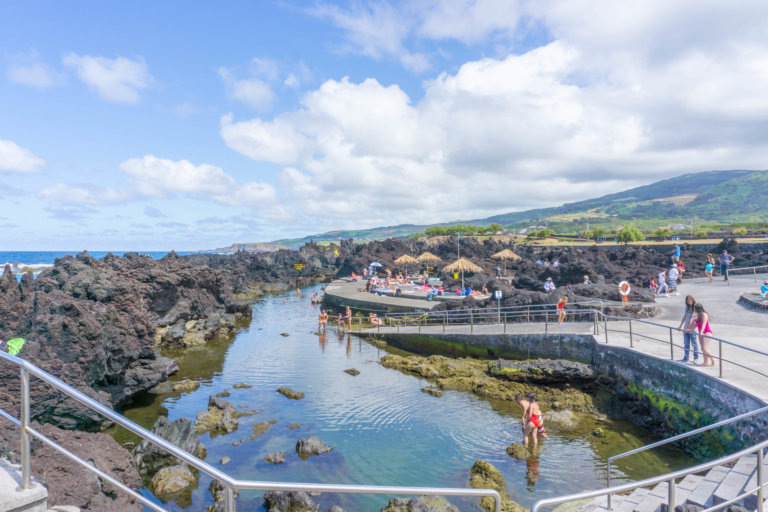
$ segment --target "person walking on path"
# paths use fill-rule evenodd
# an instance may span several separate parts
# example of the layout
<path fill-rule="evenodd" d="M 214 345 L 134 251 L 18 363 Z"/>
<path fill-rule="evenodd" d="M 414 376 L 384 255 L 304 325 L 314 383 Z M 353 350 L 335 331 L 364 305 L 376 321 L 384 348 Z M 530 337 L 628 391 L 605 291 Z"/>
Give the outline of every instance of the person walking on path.
<path fill-rule="evenodd" d="M 713 334 L 710 328 L 709 317 L 702 304 L 698 303 L 694 307 L 694 318 L 698 329 L 700 342 L 703 356 L 703 361 L 700 366 L 707 367 L 711 367 L 715 365 L 715 361 L 709 350 L 709 335 Z"/>
<path fill-rule="evenodd" d="M 568 296 L 563 296 L 557 304 L 558 324 L 562 324 L 566 318 L 566 312 L 565 307 L 568 301 Z"/>
<path fill-rule="evenodd" d="M 728 275 L 729 265 L 733 262 L 735 258 L 730 254 L 728 254 L 727 250 L 723 250 L 722 254 L 719 256 L 721 273 L 724 277 L 724 281 L 728 281 Z"/>
<path fill-rule="evenodd" d="M 666 282 L 665 271 L 662 270 L 658 275 L 658 283 L 657 288 L 655 293 L 655 297 L 660 297 L 663 293 L 665 297 L 670 297 L 669 292 L 669 288 Z"/>
<path fill-rule="evenodd" d="M 709 278 L 709 282 L 711 283 L 713 279 L 713 273 L 715 264 L 716 264 L 714 256 L 710 252 L 707 255 L 707 263 L 705 269 L 705 273 Z"/>
<path fill-rule="evenodd" d="M 693 358 L 691 362 L 697 363 L 698 357 L 698 346 L 696 332 L 696 325 L 694 319 L 695 311 L 694 311 L 696 300 L 689 294 L 685 299 L 685 305 L 684 314 L 677 329 L 683 331 L 684 341 L 684 355 L 680 362 L 688 362 L 689 351 L 692 345 L 693 351 Z"/>
<path fill-rule="evenodd" d="M 676 244 L 673 251 L 672 256 L 672 261 L 675 263 L 679 262 L 679 261 L 681 257 L 681 249 L 679 245 L 680 244 Z"/>

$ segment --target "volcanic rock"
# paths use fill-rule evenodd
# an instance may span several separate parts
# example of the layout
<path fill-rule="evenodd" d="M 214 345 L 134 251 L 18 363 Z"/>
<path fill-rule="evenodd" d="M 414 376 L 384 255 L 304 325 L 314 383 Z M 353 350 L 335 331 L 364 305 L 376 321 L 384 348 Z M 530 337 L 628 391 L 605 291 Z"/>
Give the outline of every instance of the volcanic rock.
<path fill-rule="evenodd" d="M 544 422 L 547 424 L 557 425 L 561 430 L 568 431 L 572 431 L 577 429 L 579 425 L 579 421 L 572 411 L 565 409 L 567 410 L 553 411 L 548 411 L 543 414 Z"/>
<path fill-rule="evenodd" d="M 348 375 L 356 376 L 360 374 L 360 371 L 354 368 L 349 368 L 351 369 L 345 369 L 344 372 L 350 374 Z"/>
<path fill-rule="evenodd" d="M 302 392 L 295 391 L 289 388 L 283 387 L 279 387 L 276 391 L 290 399 L 297 400 L 303 399 L 306 395 Z"/>
<path fill-rule="evenodd" d="M 574 361 L 562 360 L 540 359 L 524 361 L 515 361 L 499 359 L 494 365 L 489 365 L 489 374 L 517 382 L 525 382 L 538 383 L 550 385 L 566 383 L 573 385 L 582 385 L 593 382 L 596 378 L 595 368 L 591 365 Z"/>
<path fill-rule="evenodd" d="M 298 455 L 305 460 L 310 456 L 314 455 L 318 455 L 329 452 L 333 449 L 333 447 L 324 443 L 320 439 L 315 436 L 312 436 L 308 438 L 300 438 L 296 445 L 296 450 Z"/>
<path fill-rule="evenodd" d="M 265 506 L 268 512 L 283 512 L 287 511 L 294 512 L 315 512 L 319 511 L 319 505 L 312 501 L 308 494 L 304 492 L 286 491 L 268 491 L 264 494 Z"/>
<path fill-rule="evenodd" d="M 206 448 L 199 439 L 198 434 L 189 418 L 180 418 L 171 422 L 166 416 L 160 416 L 150 431 L 155 434 L 200 459 L 204 459 L 207 453 Z M 133 452 L 134 459 L 141 473 L 152 474 L 160 468 L 177 464 L 178 459 L 163 449 L 151 443 L 147 440 L 142 440 Z"/>
<path fill-rule="evenodd" d="M 440 496 L 420 496 L 412 498 L 393 498 L 389 501 L 388 505 L 382 508 L 380 512 L 459 512 L 459 509 Z"/>
<path fill-rule="evenodd" d="M 159 470 L 153 477 L 149 486 L 151 491 L 158 496 L 169 496 L 177 494 L 187 489 L 191 486 L 197 483 L 197 479 L 186 464 L 165 467 Z"/>
<path fill-rule="evenodd" d="M 470 487 L 476 489 L 492 489 L 497 491 L 501 495 L 502 501 L 502 512 L 523 512 L 528 511 L 510 499 L 507 489 L 506 483 L 500 472 L 492 465 L 484 461 L 477 460 L 470 471 Z M 493 512 L 495 509 L 494 500 L 490 497 L 482 497 L 480 503 L 480 508 L 488 512 Z"/>
<path fill-rule="evenodd" d="M 285 462 L 285 458 L 286 452 L 277 452 L 268 454 L 265 458 L 265 461 L 273 464 L 277 465 L 281 464 Z"/>
<path fill-rule="evenodd" d="M 512 443 L 507 447 L 506 451 L 509 456 L 519 460 L 523 460 L 528 459 L 529 453 L 527 448 L 521 444 L 517 443 Z"/>

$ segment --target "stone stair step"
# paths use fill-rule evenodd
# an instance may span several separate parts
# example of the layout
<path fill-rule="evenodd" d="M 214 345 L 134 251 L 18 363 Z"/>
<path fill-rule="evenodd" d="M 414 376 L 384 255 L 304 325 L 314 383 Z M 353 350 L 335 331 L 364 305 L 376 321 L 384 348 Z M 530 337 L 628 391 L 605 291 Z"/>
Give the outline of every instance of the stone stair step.
<path fill-rule="evenodd" d="M 756 488 L 758 484 L 757 477 L 756 458 L 752 460 L 752 467 L 750 475 L 741 492 L 745 492 Z M 756 493 L 747 497 L 743 501 L 744 507 L 750 509 L 757 509 L 757 498 Z M 764 479 L 768 482 L 768 463 L 766 463 L 767 458 L 763 458 L 763 471 Z"/>
<path fill-rule="evenodd" d="M 733 499 L 742 493 L 754 469 L 757 460 L 755 456 L 747 456 L 738 460 L 715 490 L 713 494 L 713 505 L 719 504 Z"/>
<path fill-rule="evenodd" d="M 707 472 L 688 496 L 684 503 L 696 505 L 706 508 L 712 506 L 712 497 L 714 492 L 725 477 L 729 469 L 722 466 L 716 466 Z"/>
<path fill-rule="evenodd" d="M 648 494 L 638 503 L 633 508 L 633 512 L 656 512 L 660 510 L 662 504 L 666 504 L 667 498 L 667 490 L 668 486 L 666 482 L 659 484 L 652 488 Z"/>
<path fill-rule="evenodd" d="M 32 487 L 26 490 L 20 490 L 21 482 L 21 474 L 19 466 L 11 464 L 4 460 L 0 459 L 0 510 L 12 512 L 46 512 L 47 508 L 47 489 L 40 484 L 33 482 Z"/>
<path fill-rule="evenodd" d="M 686 490 L 692 492 L 699 484 L 704 478 L 703 476 L 699 475 L 690 474 L 683 478 L 678 484 L 678 489 Z M 689 492 L 686 496 L 691 493 Z"/>

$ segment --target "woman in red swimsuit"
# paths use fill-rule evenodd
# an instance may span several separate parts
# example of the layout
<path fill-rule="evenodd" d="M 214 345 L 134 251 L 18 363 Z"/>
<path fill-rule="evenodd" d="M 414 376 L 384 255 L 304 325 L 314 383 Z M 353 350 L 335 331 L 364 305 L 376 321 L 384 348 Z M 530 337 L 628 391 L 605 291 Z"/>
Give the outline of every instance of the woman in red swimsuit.
<path fill-rule="evenodd" d="M 548 438 L 546 431 L 543 425 L 543 417 L 534 393 L 530 392 L 525 395 L 529 403 L 527 410 L 524 413 L 524 419 L 526 416 L 528 421 L 526 425 L 524 445 L 527 445 L 527 436 L 530 435 L 535 446 L 537 443 L 537 433 L 542 435 L 545 439 Z"/>
<path fill-rule="evenodd" d="M 695 321 L 699 334 L 699 340 L 703 355 L 703 363 L 699 366 L 715 366 L 715 361 L 709 350 L 709 335 L 713 334 L 710 328 L 709 321 L 709 316 L 704 309 L 702 304 L 698 303 L 694 306 Z"/>
<path fill-rule="evenodd" d="M 568 296 L 563 296 L 557 304 L 558 324 L 562 324 L 565 321 L 566 315 L 565 307 L 568 301 Z"/>

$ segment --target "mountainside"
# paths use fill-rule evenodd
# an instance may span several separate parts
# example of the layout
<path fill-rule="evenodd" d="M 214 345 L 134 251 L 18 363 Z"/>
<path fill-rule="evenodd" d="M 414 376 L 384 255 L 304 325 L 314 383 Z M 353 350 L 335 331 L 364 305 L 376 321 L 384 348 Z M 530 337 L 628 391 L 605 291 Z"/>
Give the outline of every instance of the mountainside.
<path fill-rule="evenodd" d="M 684 222 L 694 218 L 695 224 L 765 221 L 768 216 L 768 171 L 729 170 L 691 173 L 597 198 L 551 207 L 508 213 L 462 222 L 467 224 L 484 225 L 495 223 L 514 228 L 524 227 L 531 223 L 548 225 L 557 229 L 574 232 L 585 228 L 588 221 L 592 227 L 602 226 L 608 227 L 631 222 L 650 229 L 664 225 Z M 431 225 L 416 225 L 412 224 L 356 230 L 333 231 L 300 238 L 279 240 L 272 242 L 294 248 L 311 240 L 316 242 L 336 241 L 342 238 L 353 238 L 357 240 L 374 240 L 392 237 L 400 237 L 421 232 L 429 226 L 458 224 L 458 221 Z"/>

